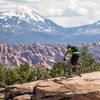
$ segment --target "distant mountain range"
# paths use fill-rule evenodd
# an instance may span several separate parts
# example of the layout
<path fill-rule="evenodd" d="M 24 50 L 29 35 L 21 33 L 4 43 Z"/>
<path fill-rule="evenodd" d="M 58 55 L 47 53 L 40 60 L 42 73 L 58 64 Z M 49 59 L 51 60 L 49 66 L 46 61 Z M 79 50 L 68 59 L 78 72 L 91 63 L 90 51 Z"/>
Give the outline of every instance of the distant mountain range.
<path fill-rule="evenodd" d="M 17 44 L 21 43 L 26 44 L 30 44 L 35 42 L 44 43 L 55 43 L 59 44 L 72 43 L 85 42 L 89 42 L 100 41 L 100 21 L 97 21 L 96 23 L 88 25 L 86 25 L 78 27 L 66 28 L 59 25 L 58 25 L 49 19 L 43 16 L 42 16 L 36 12 L 32 11 L 28 12 L 23 10 L 24 11 L 19 11 L 19 10 L 17 11 L 0 13 L 0 43 L 11 44 Z M 8 13 L 10 14 L 7 14 Z"/>
<path fill-rule="evenodd" d="M 66 48 L 67 46 L 66 45 L 48 44 L 41 45 L 38 43 L 34 43 L 36 44 L 25 45 L 27 44 L 21 44 L 10 46 L 11 45 L 0 44 L 0 64 L 3 64 L 5 66 L 9 66 L 9 67 L 18 65 L 19 66 L 20 64 L 24 64 L 26 62 L 30 64 L 32 66 L 33 66 L 37 64 L 45 65 L 49 68 L 51 68 L 52 65 L 56 62 L 63 62 L 63 57 L 67 49 Z M 77 44 L 78 47 L 80 47 L 84 45 L 88 45 L 89 49 L 89 50 L 94 56 L 97 62 L 100 62 L 100 42 L 96 43 L 90 44 L 92 43 L 87 44 L 83 43 Z"/>

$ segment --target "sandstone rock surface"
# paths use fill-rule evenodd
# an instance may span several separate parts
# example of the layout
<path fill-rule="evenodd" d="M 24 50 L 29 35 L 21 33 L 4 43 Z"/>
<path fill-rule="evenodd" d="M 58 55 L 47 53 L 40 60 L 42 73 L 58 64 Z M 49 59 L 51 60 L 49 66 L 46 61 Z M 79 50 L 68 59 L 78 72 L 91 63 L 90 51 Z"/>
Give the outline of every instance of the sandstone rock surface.
<path fill-rule="evenodd" d="M 29 83 L 21 84 L 12 85 L 5 88 L 5 90 L 3 89 L 0 90 L 0 97 L 4 90 L 4 95 L 5 95 L 4 99 L 7 100 L 38 100 L 100 100 L 100 72 L 92 72 L 94 73 L 83 74 L 82 77 L 74 76 L 76 77 L 71 78 L 67 78 L 67 79 L 64 77 L 55 78 L 47 80 L 43 80 Z"/>

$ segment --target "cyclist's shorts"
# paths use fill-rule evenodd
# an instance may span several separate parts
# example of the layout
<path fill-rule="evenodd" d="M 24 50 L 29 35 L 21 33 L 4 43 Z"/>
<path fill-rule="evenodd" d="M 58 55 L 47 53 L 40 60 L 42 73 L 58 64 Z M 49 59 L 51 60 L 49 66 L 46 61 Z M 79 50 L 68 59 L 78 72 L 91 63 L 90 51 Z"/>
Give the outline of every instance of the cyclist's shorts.
<path fill-rule="evenodd" d="M 71 58 L 71 64 L 73 65 L 77 65 L 78 57 L 79 59 L 79 54 L 73 54 Z"/>

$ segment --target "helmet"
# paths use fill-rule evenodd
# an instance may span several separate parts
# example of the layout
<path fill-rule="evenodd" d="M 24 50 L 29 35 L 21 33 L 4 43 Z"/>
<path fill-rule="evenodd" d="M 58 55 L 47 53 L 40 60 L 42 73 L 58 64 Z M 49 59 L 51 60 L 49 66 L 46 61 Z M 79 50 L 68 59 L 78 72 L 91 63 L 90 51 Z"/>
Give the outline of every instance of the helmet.
<path fill-rule="evenodd" d="M 71 45 L 67 45 L 67 49 L 71 48 Z"/>

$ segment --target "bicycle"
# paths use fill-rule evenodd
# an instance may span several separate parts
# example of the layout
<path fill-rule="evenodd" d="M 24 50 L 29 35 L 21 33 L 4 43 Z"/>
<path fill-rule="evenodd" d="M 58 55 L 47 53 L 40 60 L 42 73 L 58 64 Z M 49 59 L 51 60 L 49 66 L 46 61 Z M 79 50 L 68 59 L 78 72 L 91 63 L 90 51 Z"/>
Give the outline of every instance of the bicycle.
<path fill-rule="evenodd" d="M 80 65 L 81 66 L 77 68 L 79 69 L 75 71 L 75 70 L 72 66 L 69 59 L 66 59 L 67 66 L 65 67 L 64 68 L 64 76 L 67 78 L 71 78 L 73 73 L 75 73 L 75 75 L 77 75 L 81 77 L 82 70 L 82 66 Z"/>

